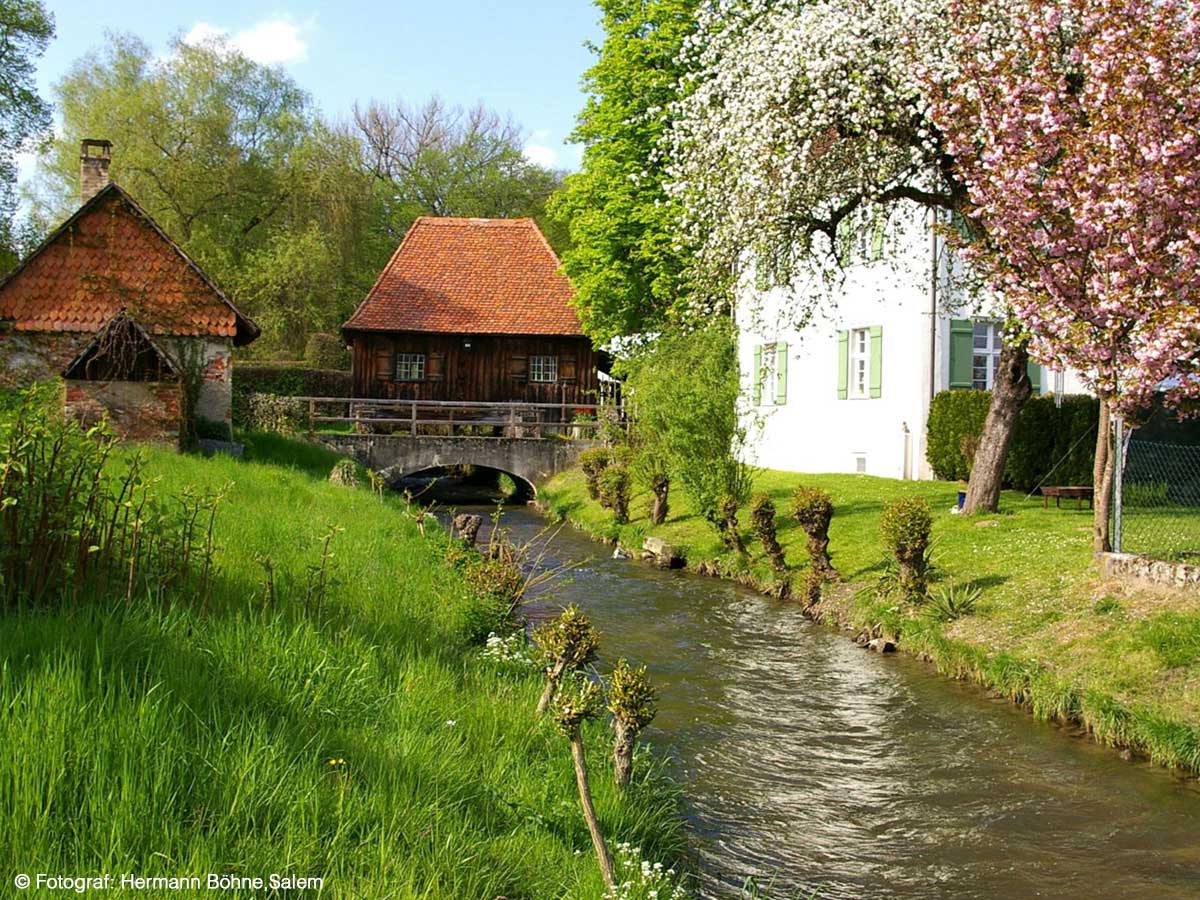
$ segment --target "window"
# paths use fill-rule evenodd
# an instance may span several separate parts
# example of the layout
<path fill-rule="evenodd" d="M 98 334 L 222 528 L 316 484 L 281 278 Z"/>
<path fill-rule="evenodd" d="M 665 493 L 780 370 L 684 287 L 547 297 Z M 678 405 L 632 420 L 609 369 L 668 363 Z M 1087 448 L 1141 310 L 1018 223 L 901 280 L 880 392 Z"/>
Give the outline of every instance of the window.
<path fill-rule="evenodd" d="M 558 374 L 557 357 L 548 355 L 536 355 L 529 358 L 529 377 L 532 382 L 552 383 L 558 381 Z"/>
<path fill-rule="evenodd" d="M 1003 341 L 1003 333 L 1000 323 L 985 321 L 974 321 L 972 332 L 972 389 L 991 390 Z"/>
<path fill-rule="evenodd" d="M 425 377 L 425 355 L 417 353 L 397 353 L 396 358 L 396 381 L 423 381 Z"/>
<path fill-rule="evenodd" d="M 755 405 L 784 405 L 787 401 L 788 360 L 788 345 L 785 341 L 755 345 L 752 380 L 752 400 Z"/>
<path fill-rule="evenodd" d="M 865 398 L 869 396 L 870 378 L 870 337 L 869 328 L 855 329 L 850 332 L 849 375 L 849 395 L 853 398 Z"/>

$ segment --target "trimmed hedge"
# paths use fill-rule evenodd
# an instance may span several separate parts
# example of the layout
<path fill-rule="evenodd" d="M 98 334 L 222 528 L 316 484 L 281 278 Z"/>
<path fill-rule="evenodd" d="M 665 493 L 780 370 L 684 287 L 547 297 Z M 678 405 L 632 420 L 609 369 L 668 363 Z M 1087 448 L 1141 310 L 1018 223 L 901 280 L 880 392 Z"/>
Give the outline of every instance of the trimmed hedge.
<path fill-rule="evenodd" d="M 290 396 L 353 397 L 353 380 L 350 372 L 334 370 L 307 368 L 285 364 L 253 365 L 236 364 L 233 372 L 232 411 L 234 426 L 246 427 L 249 411 L 249 396 L 255 393 Z"/>
<path fill-rule="evenodd" d="M 1098 400 L 1085 395 L 1064 396 L 1061 408 L 1056 405 L 1052 395 L 1042 395 L 1030 398 L 1021 410 L 1005 470 L 1005 484 L 1014 489 L 1030 491 L 1049 476 L 1046 483 L 1060 485 L 1091 485 L 1095 431 L 1099 418 Z M 927 429 L 927 458 L 936 477 L 948 480 L 966 480 L 969 475 L 969 463 L 964 449 L 980 436 L 990 406 L 991 393 L 987 391 L 953 390 L 938 393 L 932 401 Z"/>

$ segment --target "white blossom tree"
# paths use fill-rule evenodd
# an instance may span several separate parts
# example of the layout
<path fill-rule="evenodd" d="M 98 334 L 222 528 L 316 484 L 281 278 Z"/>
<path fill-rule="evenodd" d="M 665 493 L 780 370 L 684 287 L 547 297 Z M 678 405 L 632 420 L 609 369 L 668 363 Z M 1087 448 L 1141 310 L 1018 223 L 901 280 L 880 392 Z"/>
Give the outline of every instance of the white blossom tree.
<path fill-rule="evenodd" d="M 683 208 L 682 229 L 696 256 L 697 313 L 709 313 L 727 303 L 733 285 L 750 259 L 758 277 L 778 285 L 838 283 L 840 267 L 836 255 L 839 240 L 863 213 L 913 203 L 964 224 L 973 240 L 986 241 L 986 234 L 974 216 L 955 161 L 930 118 L 930 102 L 918 73 L 955 64 L 944 53 L 941 39 L 947 20 L 947 0 L 715 0 L 700 12 L 699 28 L 685 45 L 692 82 L 679 104 L 664 152 L 670 157 L 670 192 Z M 992 405 L 976 455 L 967 500 L 967 511 L 995 510 L 1017 413 L 1030 394 L 1027 342 L 1018 337 L 1003 346 L 994 383 Z M 795 295 L 791 318 L 802 326 L 820 307 L 822 296 L 810 292 Z"/>

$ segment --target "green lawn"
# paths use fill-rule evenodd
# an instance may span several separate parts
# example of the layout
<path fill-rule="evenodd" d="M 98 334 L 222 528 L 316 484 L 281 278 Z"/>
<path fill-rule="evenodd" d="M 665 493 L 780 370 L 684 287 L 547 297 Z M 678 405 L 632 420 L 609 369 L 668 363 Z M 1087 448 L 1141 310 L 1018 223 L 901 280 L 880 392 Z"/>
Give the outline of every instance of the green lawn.
<path fill-rule="evenodd" d="M 799 475 L 769 470 L 760 472 L 754 489 L 771 494 L 778 511 L 779 537 L 791 566 L 806 567 L 805 534 L 789 517 L 791 491 L 800 483 L 821 487 L 832 495 L 836 509 L 830 532 L 832 560 L 849 584 L 829 592 L 819 611 L 824 618 L 859 627 L 879 626 L 901 638 L 901 647 L 932 659 L 946 674 L 975 680 L 1030 705 L 1038 716 L 1079 721 L 1103 741 L 1136 749 L 1165 764 L 1200 772 L 1200 595 L 1161 589 L 1138 589 L 1101 579 L 1091 560 L 1091 510 L 1043 508 L 1041 499 L 1005 492 L 999 515 L 966 518 L 950 514 L 959 487 L 954 483 L 901 481 L 854 475 Z M 588 499 L 582 473 L 572 471 L 553 480 L 540 494 L 553 513 L 594 534 L 636 549 L 651 532 L 683 548 L 691 564 L 713 559 L 766 585 L 774 580 L 759 547 L 745 530 L 753 557 L 746 563 L 724 549 L 712 528 L 693 512 L 681 490 L 671 492 L 672 511 L 665 525 L 651 529 L 647 519 L 649 492 L 636 493 L 631 504 L 632 523 L 617 528 L 610 514 Z M 886 501 L 909 494 L 926 496 L 934 513 L 935 590 L 980 588 L 980 598 L 972 614 L 950 623 L 937 622 L 921 610 L 879 596 L 873 589 L 886 564 L 878 532 L 878 517 Z"/>
<path fill-rule="evenodd" d="M 478 640 L 494 619 L 445 560 L 444 539 L 436 529 L 424 539 L 398 502 L 325 481 L 336 457 L 312 447 L 271 436 L 250 436 L 247 461 L 149 451 L 149 470 L 164 495 L 192 485 L 209 490 L 233 483 L 217 521 L 217 584 L 207 616 L 189 595 L 156 602 L 96 599 L 78 610 L 0 615 L 0 870 L 6 882 L 17 872 L 183 876 L 211 874 L 323 876 L 326 897 L 415 898 L 599 898 L 603 890 L 577 801 L 567 743 L 533 715 L 541 679 L 530 672 L 499 671 L 481 659 Z M 669 861 L 681 849 L 682 837 L 673 790 L 659 775 L 646 779 L 621 800 L 606 769 L 608 730 L 598 722 L 588 733 L 599 815 L 611 839 L 639 844 L 651 860 Z M 319 614 L 300 603 L 308 567 L 319 560 L 321 535 L 334 523 L 345 529 L 334 541 L 333 586 Z M 265 558 L 277 573 L 278 602 L 264 599 Z M 167 891 L 113 891 L 105 896 L 178 896 Z"/>

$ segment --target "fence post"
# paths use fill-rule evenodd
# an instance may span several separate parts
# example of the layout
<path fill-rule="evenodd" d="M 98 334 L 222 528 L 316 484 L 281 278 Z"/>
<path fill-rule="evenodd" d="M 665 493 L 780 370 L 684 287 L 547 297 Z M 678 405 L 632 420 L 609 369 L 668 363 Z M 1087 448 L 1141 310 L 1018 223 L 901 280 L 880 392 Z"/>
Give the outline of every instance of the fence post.
<path fill-rule="evenodd" d="M 308 402 L 308 436 L 310 440 L 314 439 L 315 433 L 315 401 L 311 397 Z"/>
<path fill-rule="evenodd" d="M 517 438 L 516 415 L 515 401 L 509 401 L 508 432 L 508 438 Z"/>
<path fill-rule="evenodd" d="M 411 406 L 411 436 L 416 438 L 418 431 L 417 423 L 418 419 L 417 406 L 417 400 L 413 398 Z"/>
<path fill-rule="evenodd" d="M 1112 542 L 1113 552 L 1122 553 L 1123 507 L 1123 489 L 1125 458 L 1124 424 L 1123 417 L 1117 415 L 1115 419 L 1113 482 L 1113 515 Z"/>

